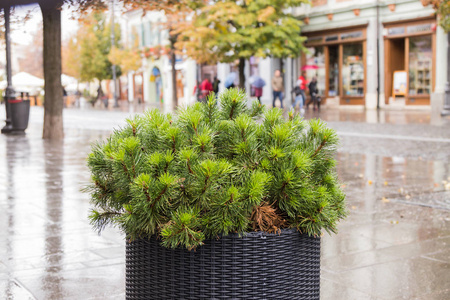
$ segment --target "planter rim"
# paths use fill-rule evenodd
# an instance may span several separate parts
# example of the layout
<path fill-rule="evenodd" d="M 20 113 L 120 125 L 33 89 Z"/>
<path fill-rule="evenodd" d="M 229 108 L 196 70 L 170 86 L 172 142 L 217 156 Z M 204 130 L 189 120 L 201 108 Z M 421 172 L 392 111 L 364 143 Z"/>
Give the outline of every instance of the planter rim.
<path fill-rule="evenodd" d="M 204 242 L 211 241 L 216 241 L 221 239 L 225 237 L 232 238 L 237 238 L 241 239 L 248 238 L 259 238 L 264 239 L 268 237 L 280 236 L 284 234 L 289 234 L 297 232 L 301 235 L 310 237 L 320 239 L 320 236 L 311 236 L 306 233 L 302 233 L 295 228 L 284 228 L 275 233 L 271 233 L 264 231 L 251 231 L 239 233 L 230 233 L 226 235 L 220 235 L 214 238 L 205 239 Z M 161 242 L 161 236 L 158 234 L 154 234 L 150 237 L 146 238 L 138 238 L 134 240 L 142 240 L 148 241 L 154 238 L 159 242 Z M 130 243 L 134 241 L 131 241 L 127 239 L 127 243 Z M 203 247 L 199 246 L 198 248 Z"/>

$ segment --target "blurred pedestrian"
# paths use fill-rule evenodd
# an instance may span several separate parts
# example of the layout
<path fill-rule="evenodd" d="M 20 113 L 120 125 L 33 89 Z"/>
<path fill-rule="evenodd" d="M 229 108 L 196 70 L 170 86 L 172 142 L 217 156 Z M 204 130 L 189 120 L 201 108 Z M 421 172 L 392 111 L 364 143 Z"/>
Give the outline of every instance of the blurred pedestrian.
<path fill-rule="evenodd" d="M 82 93 L 77 89 L 76 93 L 75 94 L 76 99 L 75 101 L 75 105 L 76 107 L 80 107 L 80 99 L 82 95 Z"/>
<path fill-rule="evenodd" d="M 205 103 L 208 96 L 212 91 L 213 93 L 213 86 L 207 77 L 205 77 L 205 78 L 201 84 L 200 85 L 201 97 L 201 101 L 205 101 Z"/>
<path fill-rule="evenodd" d="M 300 80 L 297 80 L 296 84 L 292 92 L 293 92 L 295 96 L 293 105 L 292 106 L 292 107 L 295 111 L 297 104 L 299 105 L 299 109 L 301 114 L 304 112 L 303 109 L 303 104 L 304 100 L 302 94 L 300 86 L 301 82 Z"/>
<path fill-rule="evenodd" d="M 221 81 L 219 80 L 218 80 L 217 76 L 215 76 L 212 84 L 213 88 L 213 91 L 217 96 L 219 92 L 219 85 Z"/>
<path fill-rule="evenodd" d="M 255 96 L 258 100 L 261 105 L 261 98 L 263 94 L 263 88 L 261 87 L 254 87 L 254 94 Z"/>
<path fill-rule="evenodd" d="M 284 90 L 283 77 L 282 79 L 280 70 L 276 70 L 274 73 L 274 77 L 272 79 L 273 100 L 273 107 L 275 107 L 275 102 L 277 98 L 279 99 L 281 104 L 281 108 L 283 108 L 283 94 Z"/>
<path fill-rule="evenodd" d="M 310 93 L 311 99 L 308 103 L 307 105 L 309 105 L 312 101 L 313 105 L 313 110 L 315 110 L 317 104 L 318 110 L 319 112 L 320 110 L 320 103 L 321 99 L 319 95 L 318 97 L 317 81 L 316 77 L 313 77 L 308 87 Z"/>
<path fill-rule="evenodd" d="M 303 98 L 303 105 L 304 107 L 306 102 L 306 90 L 307 84 L 306 75 L 306 71 L 303 70 L 300 76 L 299 77 L 297 82 L 300 88 L 301 95 Z M 306 105 L 307 108 L 309 106 L 307 105 Z"/>
<path fill-rule="evenodd" d="M 235 72 L 232 72 L 228 74 L 225 80 L 224 85 L 226 89 L 230 89 L 235 87 L 234 81 L 235 82 L 237 76 Z"/>
<path fill-rule="evenodd" d="M 68 106 L 67 99 L 67 91 L 66 91 L 64 86 L 62 87 L 63 95 L 63 107 L 67 108 L 66 107 Z"/>
<path fill-rule="evenodd" d="M 257 98 L 260 104 L 261 104 L 261 98 L 263 94 L 263 88 L 266 84 L 266 82 L 260 77 L 256 75 L 254 76 L 252 76 L 250 84 L 253 91 L 253 96 Z"/>

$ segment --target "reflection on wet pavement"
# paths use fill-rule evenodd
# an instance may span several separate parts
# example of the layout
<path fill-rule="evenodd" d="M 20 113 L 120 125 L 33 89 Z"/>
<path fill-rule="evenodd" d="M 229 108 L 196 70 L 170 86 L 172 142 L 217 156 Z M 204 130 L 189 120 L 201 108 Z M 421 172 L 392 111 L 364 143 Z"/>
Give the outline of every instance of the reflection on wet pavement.
<path fill-rule="evenodd" d="M 339 235 L 323 237 L 321 299 L 450 299 L 450 162 L 450 123 L 446 120 L 432 123 L 425 112 L 396 112 L 383 118 L 391 120 L 382 124 L 371 124 L 364 112 L 323 111 L 324 118 L 341 134 L 341 146 L 338 156 L 338 173 L 348 197 L 349 218 L 339 225 Z M 61 142 L 48 142 L 41 139 L 41 111 L 33 108 L 30 127 L 26 136 L 0 136 L 0 208 L 3 213 L 0 222 L 0 299 L 124 299 L 124 238 L 115 229 L 108 229 L 100 237 L 90 228 L 87 218 L 89 210 L 88 196 L 79 191 L 90 179 L 84 161 L 93 141 L 106 137 L 114 126 L 122 124 L 127 112 L 65 110 L 65 140 Z"/>

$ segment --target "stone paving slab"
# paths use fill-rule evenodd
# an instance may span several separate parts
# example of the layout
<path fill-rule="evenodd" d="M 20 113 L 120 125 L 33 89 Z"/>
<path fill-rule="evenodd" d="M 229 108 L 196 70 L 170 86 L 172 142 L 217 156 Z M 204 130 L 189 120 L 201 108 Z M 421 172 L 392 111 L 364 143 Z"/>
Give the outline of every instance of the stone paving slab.
<path fill-rule="evenodd" d="M 385 112 L 380 125 L 364 112 L 325 111 L 320 115 L 341 134 L 341 145 L 338 155 L 338 173 L 348 197 L 349 216 L 339 227 L 339 235 L 323 237 L 322 256 L 321 299 L 450 299 L 450 192 L 444 183 L 450 181 L 449 148 L 450 126 L 446 119 L 436 122 L 427 117 L 427 112 Z M 43 109 L 32 107 L 30 123 L 26 136 L 0 136 L 0 209 L 3 213 L 0 219 L 0 299 L 124 299 L 125 255 L 124 236 L 114 229 L 108 229 L 100 236 L 91 229 L 87 217 L 89 210 L 89 198 L 79 190 L 89 182 L 89 173 L 85 164 L 91 143 L 104 138 L 131 113 L 125 111 L 65 110 L 65 139 L 61 142 L 50 142 L 41 140 Z M 395 137 L 402 135 L 410 138 L 397 141 Z M 316 117 L 316 113 L 309 112 L 306 117 Z M 429 139 L 443 139 L 431 143 Z"/>

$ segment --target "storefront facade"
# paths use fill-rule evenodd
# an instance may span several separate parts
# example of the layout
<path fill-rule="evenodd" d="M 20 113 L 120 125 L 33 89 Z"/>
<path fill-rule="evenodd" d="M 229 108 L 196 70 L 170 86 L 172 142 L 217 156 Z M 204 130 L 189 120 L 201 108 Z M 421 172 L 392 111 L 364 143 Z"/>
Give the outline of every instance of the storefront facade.
<path fill-rule="evenodd" d="M 393 101 L 392 99 L 395 94 L 394 81 L 393 72 L 406 71 L 406 83 L 404 97 L 406 105 L 430 105 L 430 97 L 435 88 L 436 40 L 436 20 L 433 18 L 423 18 L 425 19 L 384 23 L 384 43 L 385 87 L 385 103 L 388 104 L 389 100 Z"/>
<path fill-rule="evenodd" d="M 366 26 L 359 26 L 352 28 L 347 28 L 334 31 L 320 31 L 305 35 L 308 37 L 306 44 L 308 52 L 301 55 L 301 71 L 305 71 L 308 82 L 315 76 L 317 80 L 319 93 L 326 104 L 326 99 L 339 97 L 339 104 L 360 105 L 364 104 L 365 86 L 365 73 L 366 67 L 365 63 L 366 47 Z"/>
<path fill-rule="evenodd" d="M 440 77 L 445 78 L 447 63 L 436 65 L 437 57 L 441 60 L 446 49 L 440 45 L 446 45 L 446 36 L 437 24 L 436 15 L 430 4 L 417 0 L 388 1 L 381 3 L 373 1 L 333 0 L 313 0 L 311 6 L 305 5 L 295 11 L 305 23 L 302 34 L 307 37 L 306 46 L 308 51 L 301 54 L 297 76 L 304 70 L 309 81 L 313 76 L 317 77 L 319 90 L 326 104 L 340 106 L 361 106 L 366 108 L 387 107 L 406 108 L 415 106 L 428 107 L 433 104 L 433 98 L 441 97 L 443 93 L 443 83 Z"/>

